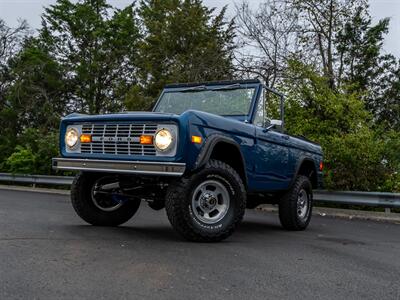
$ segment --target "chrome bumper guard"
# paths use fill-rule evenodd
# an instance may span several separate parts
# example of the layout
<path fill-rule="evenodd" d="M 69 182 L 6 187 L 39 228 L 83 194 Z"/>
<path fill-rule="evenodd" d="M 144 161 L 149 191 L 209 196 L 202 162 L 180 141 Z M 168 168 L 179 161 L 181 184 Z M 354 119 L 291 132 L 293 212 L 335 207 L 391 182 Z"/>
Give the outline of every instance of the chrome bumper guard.
<path fill-rule="evenodd" d="M 185 171 L 186 165 L 185 163 L 156 162 L 134 161 L 103 160 L 85 159 L 58 158 L 52 158 L 52 165 L 54 170 L 76 170 L 100 172 L 112 173 L 135 174 L 152 175 L 175 176 L 182 176 Z"/>

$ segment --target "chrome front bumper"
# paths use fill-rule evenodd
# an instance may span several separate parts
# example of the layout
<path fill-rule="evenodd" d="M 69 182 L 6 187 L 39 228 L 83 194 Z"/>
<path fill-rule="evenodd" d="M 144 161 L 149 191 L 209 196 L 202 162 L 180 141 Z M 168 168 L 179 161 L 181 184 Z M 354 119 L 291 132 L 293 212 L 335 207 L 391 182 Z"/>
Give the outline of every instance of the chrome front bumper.
<path fill-rule="evenodd" d="M 53 169 L 60 170 L 75 170 L 88 171 L 112 173 L 134 174 L 151 175 L 176 176 L 182 176 L 185 171 L 186 166 L 185 163 L 156 162 L 134 161 L 103 160 L 87 159 L 58 158 L 53 158 L 52 163 Z"/>

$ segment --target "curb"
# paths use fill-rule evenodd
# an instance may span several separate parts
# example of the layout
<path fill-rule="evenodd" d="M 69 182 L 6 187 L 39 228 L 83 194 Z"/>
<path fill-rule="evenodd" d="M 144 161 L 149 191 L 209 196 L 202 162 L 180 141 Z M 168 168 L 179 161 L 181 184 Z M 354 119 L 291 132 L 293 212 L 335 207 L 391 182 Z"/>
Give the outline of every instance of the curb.
<path fill-rule="evenodd" d="M 338 218 L 350 220 L 354 219 L 361 220 L 365 220 L 383 222 L 388 222 L 398 224 L 400 225 L 400 214 L 394 213 L 379 212 L 369 211 L 356 210 L 344 209 L 328 208 L 322 207 L 313 207 L 313 215 L 317 216 Z M 255 209 L 258 210 L 267 212 L 278 213 L 278 207 L 271 205 L 260 205 Z"/>

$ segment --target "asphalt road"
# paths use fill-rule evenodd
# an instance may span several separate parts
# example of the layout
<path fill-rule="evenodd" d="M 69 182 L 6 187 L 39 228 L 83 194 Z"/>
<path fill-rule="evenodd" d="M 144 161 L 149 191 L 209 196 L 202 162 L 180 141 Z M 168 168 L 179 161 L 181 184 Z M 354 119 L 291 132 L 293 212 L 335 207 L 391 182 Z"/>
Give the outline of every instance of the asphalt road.
<path fill-rule="evenodd" d="M 37 193 L 0 190 L 0 299 L 22 298 L 27 299 L 196 299 L 273 299 L 277 298 L 300 299 L 400 299 L 400 225 L 362 221 L 349 221 L 324 217 L 314 217 L 308 230 L 304 232 L 288 232 L 281 229 L 276 215 L 263 212 L 247 211 L 244 222 L 236 233 L 226 241 L 216 244 L 196 244 L 183 241 L 174 233 L 167 220 L 164 210 L 156 212 L 143 205 L 136 216 L 124 226 L 116 228 L 101 228 L 87 225 L 76 216 L 66 196 Z"/>

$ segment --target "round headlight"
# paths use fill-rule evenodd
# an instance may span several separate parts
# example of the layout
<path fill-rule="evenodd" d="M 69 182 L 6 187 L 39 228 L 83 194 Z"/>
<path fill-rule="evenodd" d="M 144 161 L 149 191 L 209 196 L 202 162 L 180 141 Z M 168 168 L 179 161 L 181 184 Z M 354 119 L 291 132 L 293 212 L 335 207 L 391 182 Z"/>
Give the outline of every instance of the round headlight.
<path fill-rule="evenodd" d="M 156 133 L 155 138 L 154 144 L 158 150 L 163 151 L 167 150 L 171 145 L 173 141 L 173 137 L 171 132 L 167 129 L 161 129 Z"/>
<path fill-rule="evenodd" d="M 65 141 L 66 145 L 70 148 L 72 148 L 77 144 L 79 137 L 79 132 L 74 128 L 69 128 L 66 132 L 65 137 Z"/>

